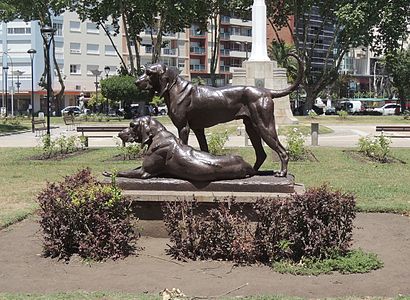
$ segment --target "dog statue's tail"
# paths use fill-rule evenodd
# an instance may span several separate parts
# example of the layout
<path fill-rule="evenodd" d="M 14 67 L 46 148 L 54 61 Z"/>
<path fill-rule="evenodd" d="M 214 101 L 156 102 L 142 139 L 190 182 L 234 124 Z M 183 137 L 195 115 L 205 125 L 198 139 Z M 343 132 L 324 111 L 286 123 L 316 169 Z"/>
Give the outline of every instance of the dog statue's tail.
<path fill-rule="evenodd" d="M 297 77 L 294 83 L 287 88 L 286 89 L 275 91 L 277 90 L 271 90 L 271 97 L 273 98 L 277 98 L 285 96 L 297 89 L 303 78 L 304 70 L 303 62 L 302 61 L 299 56 L 294 53 L 290 53 L 286 56 L 291 56 L 295 58 L 297 60 L 298 64 L 298 72 Z"/>

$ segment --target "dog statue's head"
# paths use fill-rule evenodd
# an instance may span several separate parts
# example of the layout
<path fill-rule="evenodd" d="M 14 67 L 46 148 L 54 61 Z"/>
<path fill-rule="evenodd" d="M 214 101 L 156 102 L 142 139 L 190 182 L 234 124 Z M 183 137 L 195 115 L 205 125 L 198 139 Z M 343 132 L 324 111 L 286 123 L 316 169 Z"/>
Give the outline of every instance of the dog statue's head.
<path fill-rule="evenodd" d="M 139 143 L 143 146 L 151 143 L 153 137 L 159 130 L 163 130 L 164 128 L 161 123 L 157 121 L 149 116 L 144 116 L 136 119 L 130 123 L 130 127 L 122 131 L 118 135 L 122 141 L 130 143 L 131 142 L 135 142 Z"/>
<path fill-rule="evenodd" d="M 171 83 L 175 80 L 178 75 L 178 73 L 170 69 L 164 64 L 157 63 L 146 67 L 145 69 L 145 73 L 137 79 L 135 83 L 138 88 L 145 90 L 151 90 L 159 94 L 160 98 L 167 91 Z"/>

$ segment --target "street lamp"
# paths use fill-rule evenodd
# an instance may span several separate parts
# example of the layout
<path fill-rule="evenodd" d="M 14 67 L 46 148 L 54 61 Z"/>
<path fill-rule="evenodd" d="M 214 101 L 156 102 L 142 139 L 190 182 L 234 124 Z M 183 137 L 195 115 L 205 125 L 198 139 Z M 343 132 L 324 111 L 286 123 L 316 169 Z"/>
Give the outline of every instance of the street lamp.
<path fill-rule="evenodd" d="M 104 70 L 106 75 L 106 79 L 108 79 L 109 71 L 110 73 L 110 68 L 109 66 L 105 66 Z M 109 115 L 109 100 L 107 97 L 107 106 L 106 111 L 107 109 L 107 115 Z"/>
<path fill-rule="evenodd" d="M 21 83 L 19 80 L 20 76 L 24 74 L 26 72 L 18 70 L 17 70 L 12 72 L 12 75 L 16 75 L 17 76 L 17 80 L 15 84 L 16 84 L 17 90 L 17 92 L 16 97 L 17 95 L 18 94 L 19 94 Z M 14 115 L 14 101 L 12 101 L 11 106 L 11 113 L 13 117 Z M 18 99 L 17 100 L 18 102 Z"/>
<path fill-rule="evenodd" d="M 7 109 L 8 95 L 7 84 L 8 68 L 10 67 L 6 66 L 3 66 L 4 77 L 5 89 L 5 103 L 3 103 L 3 104 L 5 108 L 5 114 L 7 117 Z"/>
<path fill-rule="evenodd" d="M 53 40 L 53 36 L 55 31 L 56 30 L 51 27 L 47 25 L 46 25 L 40 29 L 43 39 L 46 43 L 46 51 L 45 55 L 46 61 L 45 60 L 47 75 L 47 135 L 51 136 L 50 135 L 50 114 L 51 82 L 50 60 L 50 49 L 51 41 Z"/>
<path fill-rule="evenodd" d="M 26 52 L 30 55 L 31 63 L 31 109 L 30 114 L 31 112 L 32 126 L 32 132 L 34 132 L 34 88 L 33 69 L 33 64 L 34 56 L 37 52 L 36 50 L 31 48 Z"/>
<path fill-rule="evenodd" d="M 96 101 L 94 102 L 98 103 L 98 86 L 99 82 L 98 81 L 98 76 L 103 72 L 97 69 L 95 70 L 91 70 L 92 73 L 95 77 L 95 83 L 94 81 L 96 92 Z"/>

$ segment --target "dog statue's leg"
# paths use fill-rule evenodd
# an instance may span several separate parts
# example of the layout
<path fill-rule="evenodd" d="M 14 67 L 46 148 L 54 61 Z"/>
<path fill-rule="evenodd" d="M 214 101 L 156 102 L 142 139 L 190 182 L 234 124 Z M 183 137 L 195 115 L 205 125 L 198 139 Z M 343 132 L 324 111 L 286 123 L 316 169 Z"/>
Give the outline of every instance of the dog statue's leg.
<path fill-rule="evenodd" d="M 250 139 L 255 151 L 256 159 L 254 166 L 254 170 L 257 171 L 263 163 L 265 160 L 267 156 L 265 152 L 263 147 L 261 138 L 259 134 L 255 129 L 252 124 L 251 120 L 249 118 L 245 117 L 243 120 L 244 126 L 245 124 L 245 129 Z"/>
<path fill-rule="evenodd" d="M 201 129 L 195 129 L 193 130 L 195 134 L 199 144 L 201 151 L 209 152 L 209 151 L 205 134 L 205 130 L 203 128 Z"/>
<path fill-rule="evenodd" d="M 138 168 L 132 170 L 126 171 L 119 171 L 117 174 L 118 177 L 135 178 L 140 178 L 144 179 L 152 177 L 150 173 L 145 172 L 143 168 L 142 167 L 138 167 Z"/>
<path fill-rule="evenodd" d="M 190 128 L 188 123 L 186 123 L 185 126 L 181 127 L 178 127 L 178 133 L 179 137 L 182 141 L 183 143 L 187 145 L 188 144 L 188 140 L 190 131 Z"/>

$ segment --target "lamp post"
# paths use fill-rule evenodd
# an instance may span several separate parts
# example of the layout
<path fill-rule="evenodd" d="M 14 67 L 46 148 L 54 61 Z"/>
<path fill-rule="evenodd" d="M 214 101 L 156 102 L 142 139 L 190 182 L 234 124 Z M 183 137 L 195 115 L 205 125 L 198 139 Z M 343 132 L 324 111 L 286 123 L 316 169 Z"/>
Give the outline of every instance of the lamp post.
<path fill-rule="evenodd" d="M 30 55 L 31 63 L 31 103 L 31 109 L 30 114 L 31 112 L 32 126 L 32 132 L 34 132 L 34 89 L 33 68 L 33 64 L 34 56 L 37 52 L 36 50 L 31 48 L 26 52 Z"/>
<path fill-rule="evenodd" d="M 109 71 L 110 73 L 110 68 L 109 66 L 105 66 L 104 71 L 106 75 L 106 79 L 108 79 Z M 106 109 L 107 113 L 107 117 L 109 114 L 109 100 L 107 97 L 107 107 Z"/>
<path fill-rule="evenodd" d="M 8 95 L 7 79 L 8 73 L 8 68 L 10 67 L 6 66 L 3 66 L 4 76 L 5 92 L 5 102 L 3 104 L 5 108 L 5 116 L 7 116 L 7 111 Z"/>
<path fill-rule="evenodd" d="M 98 76 L 103 72 L 97 69 L 95 70 L 91 70 L 92 73 L 95 77 L 95 83 L 94 81 L 96 92 L 96 103 L 98 103 L 98 86 L 99 82 L 98 81 Z"/>
<path fill-rule="evenodd" d="M 14 70 L 12 74 L 17 76 L 17 80 L 15 84 L 16 84 L 17 90 L 17 92 L 16 97 L 18 93 L 19 94 L 21 83 L 19 80 L 20 76 L 24 74 L 25 73 L 24 71 L 16 70 L 15 72 Z M 14 103 L 12 100 L 11 107 L 11 113 L 13 117 L 14 115 Z M 18 102 L 18 99 L 17 100 Z"/>
<path fill-rule="evenodd" d="M 51 41 L 53 40 L 53 36 L 55 31 L 56 30 L 51 27 L 47 25 L 46 25 L 40 29 L 43 38 L 46 43 L 46 51 L 45 55 L 46 61 L 45 60 L 47 75 L 47 135 L 50 136 L 50 114 L 51 82 L 50 60 L 50 49 Z"/>

